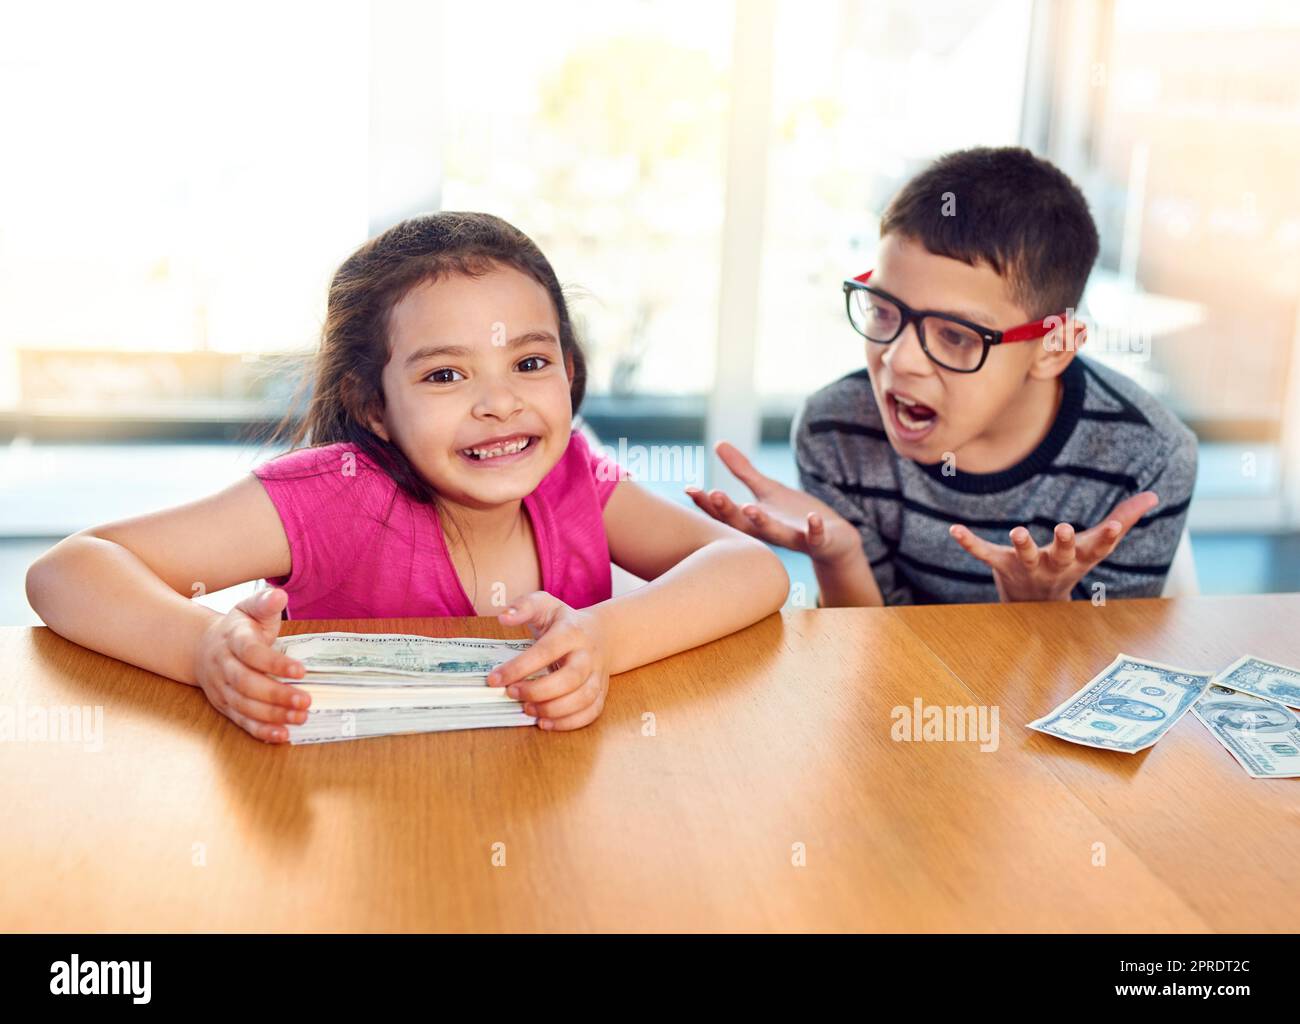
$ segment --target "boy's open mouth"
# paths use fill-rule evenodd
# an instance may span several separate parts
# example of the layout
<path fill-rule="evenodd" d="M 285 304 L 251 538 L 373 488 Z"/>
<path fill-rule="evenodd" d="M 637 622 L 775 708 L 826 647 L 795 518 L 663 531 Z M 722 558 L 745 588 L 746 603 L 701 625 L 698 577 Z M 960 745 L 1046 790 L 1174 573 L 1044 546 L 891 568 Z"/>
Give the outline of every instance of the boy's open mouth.
<path fill-rule="evenodd" d="M 939 417 L 936 410 L 916 400 L 891 390 L 886 392 L 886 397 L 890 415 L 897 432 L 903 440 L 916 441 L 928 434 L 937 423 Z"/>
<path fill-rule="evenodd" d="M 502 438 L 491 439 L 476 446 L 460 449 L 459 455 L 471 463 L 501 465 L 516 462 L 530 455 L 536 447 L 538 436 L 521 434 Z"/>

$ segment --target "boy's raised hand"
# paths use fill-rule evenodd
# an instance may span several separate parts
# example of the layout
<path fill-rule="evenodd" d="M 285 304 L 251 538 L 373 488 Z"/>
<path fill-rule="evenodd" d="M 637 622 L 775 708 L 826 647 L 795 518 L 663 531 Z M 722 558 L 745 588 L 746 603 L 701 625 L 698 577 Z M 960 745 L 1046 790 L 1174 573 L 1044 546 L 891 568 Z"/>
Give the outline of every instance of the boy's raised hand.
<path fill-rule="evenodd" d="M 721 490 L 706 491 L 690 485 L 685 490 L 698 507 L 713 518 L 742 532 L 771 544 L 806 554 L 815 560 L 830 563 L 861 552 L 861 540 L 855 528 L 823 502 L 802 491 L 788 487 L 760 473 L 740 451 L 728 442 L 720 441 L 715 449 L 722 462 L 754 495 L 756 502 L 738 506 Z"/>
<path fill-rule="evenodd" d="M 510 696 L 525 702 L 524 713 L 537 717 L 539 728 L 559 731 L 579 729 L 595 720 L 603 709 L 609 686 L 608 656 L 598 617 L 589 610 L 576 610 L 544 591 L 534 591 L 514 601 L 498 619 L 505 625 L 526 626 L 535 639 L 535 645 L 496 668 L 488 677 L 488 686 L 505 686 Z M 553 670 L 531 681 L 527 677 L 550 666 Z"/>
<path fill-rule="evenodd" d="M 1091 570 L 1108 556 L 1137 521 L 1159 503 L 1155 492 L 1144 491 L 1121 502 L 1103 522 L 1077 535 L 1068 523 L 1056 525 L 1052 542 L 1042 549 L 1037 546 L 1024 525 L 1010 531 L 1011 546 L 993 544 L 975 535 L 965 525 L 955 524 L 949 528 L 950 535 L 969 553 L 991 567 L 1001 601 L 1069 600 L 1074 586 Z"/>

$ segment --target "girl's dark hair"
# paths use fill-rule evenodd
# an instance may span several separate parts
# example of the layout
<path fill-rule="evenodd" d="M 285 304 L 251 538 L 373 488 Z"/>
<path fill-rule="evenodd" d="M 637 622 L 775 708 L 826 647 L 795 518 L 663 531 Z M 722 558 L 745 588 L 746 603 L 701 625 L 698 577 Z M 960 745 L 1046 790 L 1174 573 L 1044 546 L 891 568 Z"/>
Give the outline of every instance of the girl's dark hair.
<path fill-rule="evenodd" d="M 1097 230 L 1082 192 L 1060 169 L 1020 147 L 978 147 L 945 154 L 907 182 L 886 208 L 880 227 L 881 238 L 893 232 L 920 242 L 929 252 L 971 264 L 985 263 L 1008 282 L 1013 296 L 1036 319 L 1077 307 L 1100 247 Z"/>
<path fill-rule="evenodd" d="M 569 393 L 575 414 L 586 392 L 586 360 L 574 332 L 563 291 L 547 258 L 528 236 L 497 216 L 471 212 L 439 212 L 406 219 L 361 246 L 342 263 L 332 278 L 313 380 L 305 378 L 288 412 L 267 439 L 296 449 L 351 441 L 418 503 L 435 504 L 436 494 L 396 445 L 382 439 L 367 426 L 367 419 L 385 408 L 380 376 L 390 357 L 389 321 L 394 306 L 416 285 L 452 274 L 476 277 L 502 266 L 514 268 L 541 284 L 551 297 L 558 323 L 560 348 L 573 374 Z M 305 413 L 299 421 L 295 408 L 310 383 L 312 393 Z"/>

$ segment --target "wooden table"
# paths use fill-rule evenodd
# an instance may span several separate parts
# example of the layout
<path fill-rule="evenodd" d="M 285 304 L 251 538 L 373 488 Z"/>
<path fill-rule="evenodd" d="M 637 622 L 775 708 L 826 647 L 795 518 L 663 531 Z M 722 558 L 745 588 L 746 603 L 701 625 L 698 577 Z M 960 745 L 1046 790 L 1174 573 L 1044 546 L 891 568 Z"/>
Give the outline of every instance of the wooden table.
<path fill-rule="evenodd" d="M 614 679 L 606 711 L 594 726 L 572 734 L 506 729 L 394 737 L 300 747 L 262 745 L 211 710 L 201 692 L 77 647 L 44 628 L 0 629 L 0 705 L 103 706 L 103 750 L 68 743 L 0 742 L 0 931 L 857 930 L 1290 931 L 1300 922 L 1300 781 L 1253 781 L 1190 715 L 1154 748 L 1133 756 L 1081 748 L 1023 728 L 1074 691 L 1121 651 L 1200 670 L 1221 669 L 1243 652 L 1300 665 L 1300 595 L 1062 604 L 786 611 L 731 637 Z M 927 706 L 999 706 L 999 747 L 985 753 L 977 742 L 895 742 L 893 708 Z M 286 622 L 285 631 L 344 629 L 446 635 L 516 636 L 487 618 Z"/>

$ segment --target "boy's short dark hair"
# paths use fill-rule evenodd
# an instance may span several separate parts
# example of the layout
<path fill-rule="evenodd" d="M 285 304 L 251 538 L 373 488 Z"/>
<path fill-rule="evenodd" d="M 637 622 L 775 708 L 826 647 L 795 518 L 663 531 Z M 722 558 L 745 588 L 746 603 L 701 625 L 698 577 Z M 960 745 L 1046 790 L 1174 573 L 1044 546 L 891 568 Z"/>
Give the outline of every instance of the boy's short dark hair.
<path fill-rule="evenodd" d="M 1007 280 L 1013 297 L 1036 319 L 1077 307 L 1099 248 L 1097 230 L 1082 192 L 1060 169 L 1020 147 L 978 147 L 945 154 L 909 181 L 890 202 L 881 220 L 880 237 L 893 233 L 916 240 L 932 253 L 976 265 L 982 261 Z"/>

